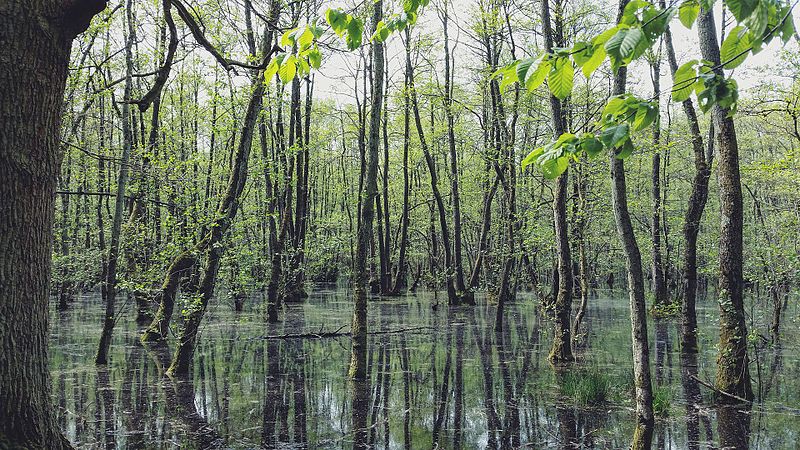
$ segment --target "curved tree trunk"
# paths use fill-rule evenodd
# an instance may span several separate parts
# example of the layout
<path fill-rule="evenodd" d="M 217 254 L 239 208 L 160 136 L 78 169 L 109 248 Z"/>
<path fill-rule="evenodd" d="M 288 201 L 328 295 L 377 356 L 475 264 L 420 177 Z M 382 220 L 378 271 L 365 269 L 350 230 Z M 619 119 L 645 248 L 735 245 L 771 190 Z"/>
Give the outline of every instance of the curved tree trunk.
<path fill-rule="evenodd" d="M 706 151 L 700 129 L 696 110 L 690 98 L 681 103 L 688 120 L 692 143 L 695 170 L 682 232 L 684 237 L 683 290 L 681 337 L 682 348 L 697 351 L 697 326 L 696 311 L 697 281 L 697 242 L 701 220 L 707 200 L 713 153 L 713 120 L 712 122 Z M 673 77 L 678 68 L 677 60 L 669 27 L 667 27 L 664 38 L 670 69 Z"/>
<path fill-rule="evenodd" d="M 62 155 L 59 150 L 62 105 L 72 40 L 87 28 L 92 17 L 105 8 L 106 1 L 11 0 L 0 3 L 0 86 L 0 177 L 0 324 L 0 412 L 0 444 L 14 448 L 55 449 L 70 448 L 68 441 L 60 435 L 50 395 L 50 378 L 48 370 L 48 298 L 53 240 L 54 199 Z"/>

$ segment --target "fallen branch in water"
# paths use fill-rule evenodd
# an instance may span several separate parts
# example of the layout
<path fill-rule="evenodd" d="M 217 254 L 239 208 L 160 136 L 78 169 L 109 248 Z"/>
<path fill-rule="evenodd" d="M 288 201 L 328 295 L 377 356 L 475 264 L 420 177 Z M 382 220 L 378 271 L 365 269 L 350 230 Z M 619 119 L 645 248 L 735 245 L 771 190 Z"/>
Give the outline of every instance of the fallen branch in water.
<path fill-rule="evenodd" d="M 750 403 L 752 402 L 743 398 L 727 392 L 721 390 L 717 388 L 713 385 L 707 382 L 692 374 L 688 374 L 688 376 L 702 385 L 712 390 L 717 393 L 725 396 L 732 399 L 745 403 Z"/>
<path fill-rule="evenodd" d="M 271 335 L 261 336 L 255 339 L 271 340 L 290 339 L 317 339 L 337 337 L 344 337 L 353 335 L 351 331 L 341 331 L 345 327 L 344 325 L 333 331 L 323 331 L 323 328 L 316 332 L 296 333 L 291 333 L 279 335 Z M 434 329 L 433 327 L 427 326 L 421 326 L 417 327 L 414 327 L 390 330 L 384 330 L 368 332 L 369 335 L 377 335 L 394 334 L 414 331 Z"/>

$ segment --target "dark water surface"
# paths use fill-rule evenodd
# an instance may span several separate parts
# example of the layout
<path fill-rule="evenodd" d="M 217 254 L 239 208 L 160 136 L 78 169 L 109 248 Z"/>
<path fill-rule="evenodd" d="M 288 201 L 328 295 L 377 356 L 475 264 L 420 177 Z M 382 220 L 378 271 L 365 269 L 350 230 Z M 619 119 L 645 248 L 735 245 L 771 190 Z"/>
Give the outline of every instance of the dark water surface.
<path fill-rule="evenodd" d="M 99 370 L 92 364 L 101 325 L 102 308 L 98 297 L 86 297 L 64 313 L 52 312 L 50 361 L 59 423 L 77 448 L 352 448 L 354 439 L 367 439 L 375 448 L 402 449 L 457 448 L 627 448 L 634 427 L 628 298 L 620 291 L 591 300 L 578 350 L 579 362 L 573 372 L 556 374 L 547 362 L 552 324 L 541 317 L 532 297 L 521 293 L 516 303 L 507 306 L 503 333 L 494 332 L 495 309 L 479 297 L 477 307 L 463 309 L 431 308 L 432 292 L 369 302 L 370 332 L 370 354 L 371 381 L 361 385 L 349 383 L 346 376 L 350 355 L 350 339 L 346 336 L 317 339 L 272 339 L 267 336 L 349 330 L 352 304 L 347 290 L 317 289 L 304 304 L 288 305 L 282 324 L 266 325 L 260 299 L 252 299 L 243 313 L 235 313 L 229 301 L 213 302 L 202 328 L 191 380 L 172 380 L 163 376 L 172 348 L 159 352 L 141 348 L 131 306 L 127 305 L 115 331 L 110 366 Z M 750 416 L 749 434 L 712 405 L 712 392 L 687 374 L 714 382 L 717 322 L 715 304 L 699 305 L 700 355 L 681 355 L 675 319 L 649 323 L 653 378 L 660 407 L 654 438 L 654 449 L 719 448 L 721 442 L 749 442 L 750 449 L 800 449 L 800 365 L 798 361 L 798 311 L 790 299 L 778 340 L 768 332 L 773 311 L 751 307 L 751 373 L 758 398 Z M 585 406 L 571 386 L 585 376 L 608 384 L 606 402 Z M 366 434 L 353 433 L 354 418 L 368 424 Z"/>

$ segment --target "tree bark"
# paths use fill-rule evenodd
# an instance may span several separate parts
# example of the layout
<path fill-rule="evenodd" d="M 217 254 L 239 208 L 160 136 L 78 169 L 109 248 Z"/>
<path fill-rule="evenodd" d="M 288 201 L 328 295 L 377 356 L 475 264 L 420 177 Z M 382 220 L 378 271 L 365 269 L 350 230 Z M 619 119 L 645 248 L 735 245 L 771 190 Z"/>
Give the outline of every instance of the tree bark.
<path fill-rule="evenodd" d="M 737 134 L 729 110 L 714 104 L 712 114 L 719 151 L 718 178 L 721 223 L 719 247 L 719 278 L 718 299 L 720 311 L 720 332 L 719 353 L 717 361 L 716 387 L 721 391 L 749 400 L 754 399 L 749 372 L 749 361 L 747 351 L 747 331 L 743 301 L 743 203 L 740 176 Z M 720 64 L 720 54 L 713 12 L 703 10 L 699 16 L 697 22 L 700 47 L 703 58 L 716 66 L 715 75 L 725 77 Z M 730 397 L 720 395 L 719 402 L 731 402 Z"/>
<path fill-rule="evenodd" d="M 18 1 L 3 1 L 0 7 L 0 86 L 0 177 L 0 321 L 3 325 L 0 329 L 0 442 L 3 446 L 40 449 L 72 448 L 58 429 L 50 396 L 50 379 L 48 371 L 48 294 L 51 270 L 55 189 L 62 157 L 59 150 L 62 105 L 72 40 L 87 28 L 92 17 L 105 8 L 106 1 Z"/>

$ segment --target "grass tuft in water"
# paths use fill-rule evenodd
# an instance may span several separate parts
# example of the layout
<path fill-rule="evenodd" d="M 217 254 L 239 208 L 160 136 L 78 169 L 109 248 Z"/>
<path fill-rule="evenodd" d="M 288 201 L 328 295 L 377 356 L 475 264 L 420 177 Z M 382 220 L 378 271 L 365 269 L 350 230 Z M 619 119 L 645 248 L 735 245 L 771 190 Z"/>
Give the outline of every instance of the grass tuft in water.
<path fill-rule="evenodd" d="M 561 382 L 561 390 L 563 395 L 572 399 L 579 404 L 584 405 L 594 405 L 602 403 L 608 400 L 612 388 L 611 377 L 607 374 L 602 372 L 594 368 L 589 369 L 581 369 L 564 373 Z"/>
<path fill-rule="evenodd" d="M 656 386 L 653 392 L 653 410 L 656 417 L 668 417 L 671 408 L 672 396 L 672 390 L 666 386 Z"/>

